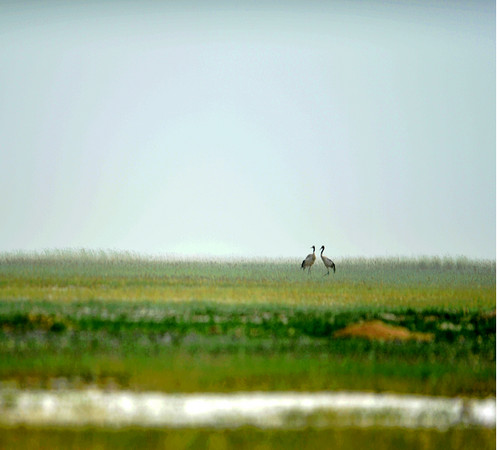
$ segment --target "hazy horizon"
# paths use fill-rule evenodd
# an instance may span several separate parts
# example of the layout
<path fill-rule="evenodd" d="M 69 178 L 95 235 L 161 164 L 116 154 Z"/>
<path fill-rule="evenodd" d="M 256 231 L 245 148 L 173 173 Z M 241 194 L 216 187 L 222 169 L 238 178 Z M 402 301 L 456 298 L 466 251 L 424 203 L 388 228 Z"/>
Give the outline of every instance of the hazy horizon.
<path fill-rule="evenodd" d="M 31 261 L 38 262 L 46 261 L 71 262 L 80 262 L 91 261 L 115 264 L 141 262 L 148 263 L 183 264 L 255 264 L 259 263 L 266 264 L 293 264 L 296 271 L 301 271 L 301 262 L 306 255 L 280 256 L 250 256 L 246 257 L 242 255 L 212 255 L 208 254 L 196 255 L 191 255 L 168 253 L 141 253 L 132 251 L 105 249 L 64 248 L 66 249 L 50 249 L 26 251 L 17 250 L 0 252 L 0 262 L 11 263 Z M 437 266 L 457 269 L 476 266 L 492 266 L 495 271 L 496 258 L 473 258 L 462 255 L 457 256 L 423 255 L 410 256 L 402 255 L 378 256 L 352 256 L 340 255 L 332 258 L 340 270 L 341 265 L 372 264 L 394 264 L 398 267 L 403 264 L 425 267 Z M 312 272 L 325 270 L 318 251 L 316 251 L 316 262 L 313 266 Z M 326 250 L 323 255 L 327 256 Z"/>
<path fill-rule="evenodd" d="M 347 1 L 270 3 L 259 1 L 234 3 L 220 2 L 53 2 L 0 2 L 0 200 L 0 252 L 40 252 L 58 249 L 87 249 L 184 258 L 304 258 L 312 245 L 326 245 L 325 254 L 332 258 L 363 257 L 440 257 L 496 260 L 495 1 L 417 2 Z"/>

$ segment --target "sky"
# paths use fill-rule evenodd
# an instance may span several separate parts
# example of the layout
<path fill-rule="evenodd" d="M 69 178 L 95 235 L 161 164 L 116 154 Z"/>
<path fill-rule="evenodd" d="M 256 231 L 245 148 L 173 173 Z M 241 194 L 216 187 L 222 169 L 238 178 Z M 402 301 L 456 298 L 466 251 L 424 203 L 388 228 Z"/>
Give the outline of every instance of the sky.
<path fill-rule="evenodd" d="M 496 58 L 495 1 L 255 1 L 108 1 L 3 1 L 0 9 L 0 252 L 35 252 L 59 249 L 110 250 L 179 257 L 304 258 L 312 245 L 325 245 L 328 257 L 440 256 L 496 259 Z"/>

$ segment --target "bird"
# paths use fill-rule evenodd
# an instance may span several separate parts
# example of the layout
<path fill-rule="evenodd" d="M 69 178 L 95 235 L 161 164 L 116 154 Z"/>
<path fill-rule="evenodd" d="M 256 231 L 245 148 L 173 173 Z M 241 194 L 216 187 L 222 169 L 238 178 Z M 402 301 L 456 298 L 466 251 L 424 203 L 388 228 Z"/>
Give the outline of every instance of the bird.
<path fill-rule="evenodd" d="M 335 273 L 336 269 L 334 262 L 332 260 L 325 256 L 323 256 L 323 252 L 325 248 L 325 246 L 323 245 L 320 250 L 321 250 L 321 258 L 324 264 L 328 271 L 325 275 L 329 275 L 330 271 L 329 273 L 330 268 L 332 268 L 334 273 Z"/>
<path fill-rule="evenodd" d="M 313 249 L 313 253 L 307 255 L 305 259 L 302 262 L 301 267 L 304 271 L 307 267 L 308 269 L 309 274 L 311 270 L 311 267 L 314 263 L 316 258 L 315 253 L 315 246 L 310 247 Z"/>

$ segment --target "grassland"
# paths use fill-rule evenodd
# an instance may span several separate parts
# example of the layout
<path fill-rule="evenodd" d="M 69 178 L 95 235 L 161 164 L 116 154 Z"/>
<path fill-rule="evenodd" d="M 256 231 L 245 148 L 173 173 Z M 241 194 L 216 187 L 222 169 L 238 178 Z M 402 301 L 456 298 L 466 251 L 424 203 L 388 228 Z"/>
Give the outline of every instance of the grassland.
<path fill-rule="evenodd" d="M 275 448 L 288 449 L 309 449 L 326 448 L 354 450 L 358 448 L 384 450 L 394 449 L 417 450 L 436 450 L 440 449 L 463 450 L 470 448 L 485 450 L 495 448 L 495 430 L 481 429 L 452 429 L 446 432 L 431 430 L 371 429 L 346 428 L 333 430 L 307 429 L 301 430 L 280 430 L 272 431 L 243 428 L 235 430 L 170 430 L 127 430 L 119 432 L 112 430 L 45 430 L 41 429 L 27 430 L 3 430 L 0 434 L 0 447 L 11 450 L 40 449 L 104 449 L 128 449 L 133 450 L 138 448 L 210 450 L 229 449 L 271 449 Z"/>
<path fill-rule="evenodd" d="M 0 254 L 0 387 L 59 389 L 95 386 L 107 389 L 156 390 L 167 392 L 211 392 L 291 390 L 301 391 L 352 390 L 480 397 L 495 396 L 495 262 L 437 258 L 372 260 L 337 260 L 337 274 L 324 276 L 324 268 L 317 263 L 310 277 L 299 269 L 299 261 L 172 261 L 101 252 L 50 252 L 42 255 Z M 386 429 L 345 429 L 260 430 L 249 428 L 230 430 L 202 429 L 128 430 L 21 428 L 0 428 L 0 447 L 5 448 L 313 448 L 426 448 L 495 448 L 495 430 L 458 428 L 446 431 Z M 335 333 L 348 325 L 373 320 L 431 337 L 426 340 L 374 340 L 336 337 Z"/>
<path fill-rule="evenodd" d="M 324 268 L 317 265 L 310 276 L 300 271 L 298 261 L 197 262 L 154 260 L 119 254 L 81 252 L 38 255 L 3 255 L 0 260 L 0 380 L 4 386 L 53 388 L 94 384 L 106 387 L 174 392 L 260 390 L 370 390 L 444 395 L 495 396 L 495 263 L 457 259 L 346 260 L 338 262 L 336 275 L 324 276 Z M 429 333 L 433 338 L 427 341 L 391 341 L 337 338 L 333 334 L 350 324 L 374 319 L 420 333 Z"/>
<path fill-rule="evenodd" d="M 252 304 L 275 304 L 293 306 L 320 306 L 337 309 L 363 307 L 371 309 L 406 308 L 492 309 L 495 305 L 495 263 L 457 259 L 390 259 L 338 261 L 337 274 L 323 277 L 325 268 L 316 264 L 310 276 L 299 270 L 299 261 L 273 261 L 245 262 L 171 261 L 143 259 L 129 255 L 84 252 L 78 253 L 62 252 L 43 255 L 4 255 L 0 257 L 0 294 L 2 300 L 46 300 L 63 302 L 97 300 L 167 302 L 206 301 L 239 305 Z"/>

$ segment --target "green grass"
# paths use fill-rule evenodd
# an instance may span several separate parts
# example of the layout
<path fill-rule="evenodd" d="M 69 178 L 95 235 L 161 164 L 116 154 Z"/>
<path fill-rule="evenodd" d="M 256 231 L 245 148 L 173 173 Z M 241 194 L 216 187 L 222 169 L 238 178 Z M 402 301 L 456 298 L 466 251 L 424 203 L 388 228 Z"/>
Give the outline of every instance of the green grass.
<path fill-rule="evenodd" d="M 0 379 L 15 381 L 22 387 L 50 387 L 54 379 L 64 378 L 76 386 L 87 383 L 112 384 L 132 389 L 189 392 L 199 391 L 364 389 L 378 391 L 413 392 L 438 395 L 495 395 L 495 318 L 486 312 L 433 310 L 391 309 L 386 312 L 364 308 L 336 311 L 321 307 L 294 307 L 275 305 L 232 305 L 209 303 L 163 303 L 83 302 L 69 303 L 20 301 L 0 303 Z M 378 342 L 359 339 L 337 339 L 332 334 L 353 322 L 376 319 L 414 331 L 433 333 L 433 342 Z"/>
<path fill-rule="evenodd" d="M 163 430 L 148 430 L 132 429 L 118 432 L 113 430 L 90 430 L 0 429 L 0 447 L 13 450 L 36 449 L 79 449 L 83 448 L 134 449 L 138 448 L 159 449 L 229 449 L 270 449 L 274 448 L 297 449 L 307 449 L 332 448 L 341 449 L 374 448 L 378 450 L 396 449 L 401 448 L 407 450 L 434 450 L 447 448 L 453 450 L 465 450 L 473 447 L 482 450 L 495 449 L 495 430 L 479 429 L 452 429 L 445 432 L 430 430 L 374 429 L 347 428 L 328 430 L 310 429 L 277 431 L 242 428 L 235 430 L 173 429 Z"/>
<path fill-rule="evenodd" d="M 324 277 L 325 268 L 317 263 L 310 276 L 299 269 L 299 261 L 188 262 L 147 259 L 122 254 L 61 252 L 38 255 L 0 255 L 0 379 L 6 385 L 29 387 L 83 386 L 92 384 L 141 390 L 159 390 L 173 392 L 257 390 L 372 390 L 444 395 L 486 396 L 495 394 L 495 262 L 452 259 L 337 260 L 337 274 Z M 433 342 L 372 342 L 361 339 L 336 339 L 332 333 L 350 324 L 374 318 L 412 331 L 433 333 Z"/>
<path fill-rule="evenodd" d="M 351 260 L 337 261 L 337 273 L 325 276 L 324 266 L 317 262 L 310 277 L 299 269 L 299 261 L 221 262 L 197 262 L 142 259 L 129 255 L 83 252 L 79 253 L 64 252 L 42 255 L 0 255 L 0 300 L 17 300 L 21 299 L 62 301 L 93 300 L 173 302 L 210 301 L 218 303 L 247 304 L 320 305 L 333 308 L 362 306 L 380 309 L 394 307 L 426 308 L 435 307 L 458 308 L 495 308 L 495 262 L 460 259 L 429 259 Z"/>
<path fill-rule="evenodd" d="M 350 390 L 478 397 L 495 396 L 495 262 L 460 259 L 419 258 L 415 259 L 337 260 L 337 274 L 323 277 L 325 271 L 318 261 L 310 277 L 299 269 L 299 261 L 213 262 L 170 261 L 101 252 L 52 252 L 40 255 L 0 254 L 0 387 L 60 389 L 95 385 L 106 389 L 157 390 L 167 392 L 299 391 Z M 0 448 L 201 448 L 373 448 L 438 449 L 495 448 L 495 430 L 476 428 L 455 428 L 442 432 L 427 430 L 334 428 L 330 429 L 260 430 L 246 427 L 234 430 L 200 429 L 169 429 L 159 430 L 53 429 L 16 427 L 0 429 Z M 432 341 L 383 342 L 360 339 L 337 339 L 333 333 L 350 324 L 372 319 L 434 336 Z"/>

